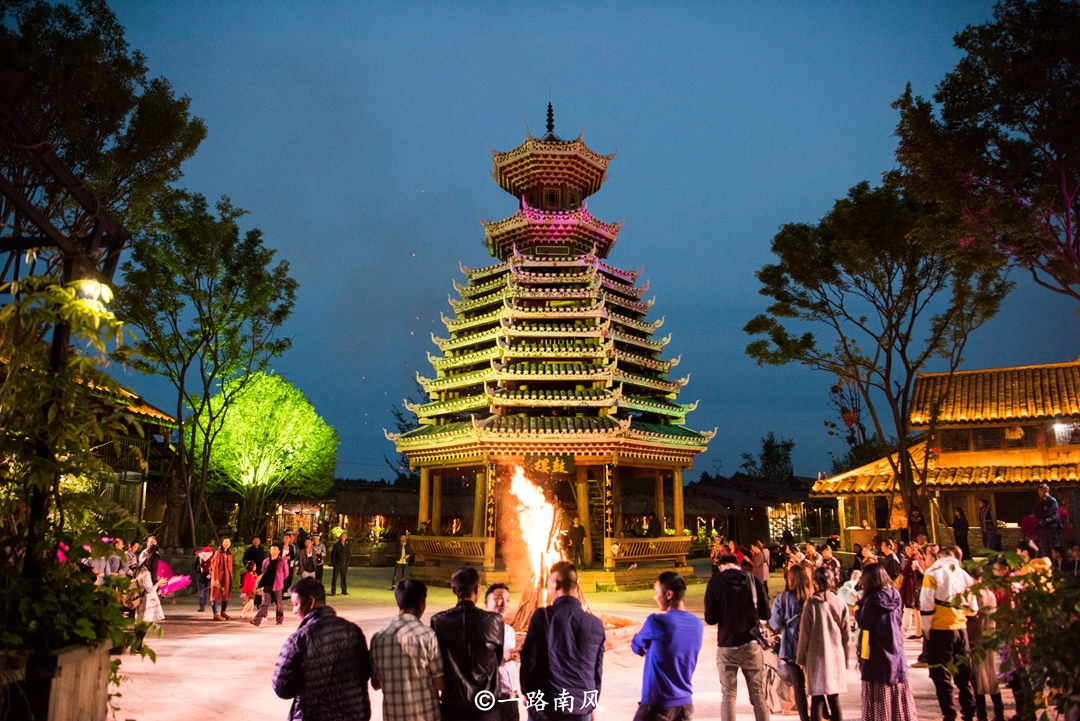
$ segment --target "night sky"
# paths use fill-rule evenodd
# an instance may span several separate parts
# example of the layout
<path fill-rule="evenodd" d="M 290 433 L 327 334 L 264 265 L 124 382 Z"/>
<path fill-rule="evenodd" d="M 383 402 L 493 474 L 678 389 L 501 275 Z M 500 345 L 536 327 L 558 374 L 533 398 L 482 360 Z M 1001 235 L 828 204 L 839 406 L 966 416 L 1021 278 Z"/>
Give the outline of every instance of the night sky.
<path fill-rule="evenodd" d="M 461 262 L 475 268 L 490 264 L 478 218 L 497 220 L 515 213 L 518 203 L 492 181 L 489 149 L 508 150 L 543 130 L 549 93 L 555 108 L 556 134 L 572 139 L 584 128 L 586 144 L 599 153 L 618 151 L 603 188 L 589 199 L 589 210 L 602 221 L 627 221 L 609 260 L 625 270 L 643 267 L 657 301 L 649 317 L 667 316 L 661 334 L 674 333 L 664 357 L 683 354 L 675 377 L 692 376 L 679 401 L 701 400 L 687 425 L 720 431 L 693 471 L 731 473 L 769 430 L 795 440 L 795 472 L 810 476 L 829 468 L 828 450 L 843 451 L 823 428 L 830 376 L 798 366 L 760 368 L 745 355 L 744 324 L 766 306 L 753 273 L 770 260 L 769 241 L 783 222 L 816 222 L 848 188 L 894 167 L 896 112 L 889 107 L 909 83 L 926 96 L 960 57 L 951 40 L 959 29 L 991 18 L 990 2 L 823 3 L 113 3 L 133 47 L 145 52 L 152 75 L 165 76 L 210 128 L 180 184 L 214 199 L 225 193 L 250 212 L 244 227 L 258 226 L 301 284 L 296 311 L 284 329 L 296 346 L 274 368 L 303 390 L 341 437 L 338 477 L 390 477 L 382 456 L 394 454 L 381 429 L 392 425 L 388 409 L 413 391 L 413 372 L 434 376 L 425 351 L 436 351 L 428 333 L 447 334 L 439 319 Z M 1018 286 L 999 317 L 972 337 L 967 368 L 1065 361 L 1078 356 L 1076 305 L 1014 273 Z M 128 371 L 121 380 L 164 409 L 176 404 L 167 382 Z"/>

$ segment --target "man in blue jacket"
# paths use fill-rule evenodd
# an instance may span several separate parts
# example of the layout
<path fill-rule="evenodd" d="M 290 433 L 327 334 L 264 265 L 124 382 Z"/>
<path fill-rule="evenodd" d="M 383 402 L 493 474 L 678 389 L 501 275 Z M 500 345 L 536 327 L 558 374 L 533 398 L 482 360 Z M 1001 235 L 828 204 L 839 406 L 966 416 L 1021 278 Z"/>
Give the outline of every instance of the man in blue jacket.
<path fill-rule="evenodd" d="M 367 721 L 370 717 L 368 682 L 371 676 L 371 665 L 365 636 L 357 625 L 336 615 L 334 609 L 325 605 L 325 589 L 315 578 L 304 578 L 290 588 L 294 613 L 301 621 L 299 627 L 286 641 L 280 653 L 272 680 L 273 689 L 280 698 L 293 699 L 288 719 L 292 721 Z"/>
<path fill-rule="evenodd" d="M 532 616 L 522 648 L 520 677 L 530 721 L 591 721 L 593 711 L 599 703 L 604 647 L 606 637 L 603 624 L 597 617 L 584 611 L 577 596 L 578 576 L 574 564 L 562 561 L 553 565 L 548 576 L 548 597 L 553 599 L 550 606 L 538 609 Z"/>
<path fill-rule="evenodd" d="M 700 619 L 685 610 L 686 582 L 678 573 L 668 571 L 661 574 L 654 585 L 654 600 L 662 613 L 650 615 L 632 641 L 632 650 L 637 654 L 645 657 L 641 701 L 633 721 L 689 721 L 694 717 L 692 680 L 703 639 L 703 625 Z"/>

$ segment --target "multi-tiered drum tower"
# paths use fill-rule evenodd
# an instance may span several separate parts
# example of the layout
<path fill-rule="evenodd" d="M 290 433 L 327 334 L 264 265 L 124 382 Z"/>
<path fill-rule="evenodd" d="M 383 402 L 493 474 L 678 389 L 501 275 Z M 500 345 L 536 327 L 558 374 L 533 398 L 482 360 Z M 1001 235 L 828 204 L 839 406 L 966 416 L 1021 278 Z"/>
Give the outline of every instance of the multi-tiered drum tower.
<path fill-rule="evenodd" d="M 413 572 L 437 581 L 459 562 L 475 563 L 495 578 L 500 503 L 515 465 L 522 465 L 530 477 L 546 482 L 568 481 L 582 523 L 588 532 L 587 553 L 593 560 L 593 584 L 624 585 L 635 582 L 635 573 L 624 570 L 632 563 L 663 561 L 684 571 L 691 537 L 684 535 L 683 473 L 715 434 L 686 428 L 685 416 L 697 406 L 675 401 L 689 378 L 667 378 L 680 359 L 661 357 L 671 337 L 655 338 L 664 320 L 646 320 L 654 300 L 642 300 L 649 283 L 637 285 L 641 271 L 624 271 L 606 263 L 622 225 L 602 222 L 588 212 L 586 199 L 600 188 L 613 155 L 600 155 L 588 148 L 580 137 L 569 142 L 556 136 L 550 104 L 546 134 L 505 153 L 493 152 L 495 181 L 519 201 L 519 211 L 504 220 L 484 223 L 486 247 L 498 263 L 479 269 L 462 268 L 467 284 L 453 283 L 460 299 L 449 298 L 454 317 L 443 317 L 449 337 L 432 337 L 441 354 L 429 355 L 436 377 L 418 377 L 429 402 L 405 405 L 418 418 L 418 427 L 403 434 L 386 434 L 421 473 L 419 522 L 430 521 L 435 536 L 412 538 L 416 551 L 427 559 L 439 559 L 445 571 L 426 566 Z M 652 538 L 622 538 L 621 480 L 653 480 L 656 519 L 675 534 Z M 444 478 L 468 479 L 476 491 L 471 536 L 442 537 L 441 499 Z M 656 572 L 655 566 L 635 572 L 650 583 Z M 667 483 L 672 507 L 664 509 Z"/>

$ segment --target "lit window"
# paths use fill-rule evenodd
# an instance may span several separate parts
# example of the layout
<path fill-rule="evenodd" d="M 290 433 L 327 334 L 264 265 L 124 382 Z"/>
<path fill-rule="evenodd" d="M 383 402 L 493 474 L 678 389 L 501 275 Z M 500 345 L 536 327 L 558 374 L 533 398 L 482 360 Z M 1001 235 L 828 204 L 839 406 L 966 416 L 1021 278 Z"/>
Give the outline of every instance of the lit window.
<path fill-rule="evenodd" d="M 1034 427 L 1028 426 L 1011 426 L 1004 429 L 1005 448 L 1034 448 L 1037 444 L 1036 432 Z"/>
<path fill-rule="evenodd" d="M 969 430 L 946 430 L 942 432 L 941 443 L 943 452 L 961 452 L 970 450 L 970 439 Z"/>
<path fill-rule="evenodd" d="M 1004 434 L 1002 428 L 983 428 L 972 430 L 973 446 L 975 451 L 1001 449 L 1004 445 Z"/>
<path fill-rule="evenodd" d="M 1080 423 L 1058 423 L 1054 425 L 1055 439 L 1057 445 L 1080 445 Z"/>

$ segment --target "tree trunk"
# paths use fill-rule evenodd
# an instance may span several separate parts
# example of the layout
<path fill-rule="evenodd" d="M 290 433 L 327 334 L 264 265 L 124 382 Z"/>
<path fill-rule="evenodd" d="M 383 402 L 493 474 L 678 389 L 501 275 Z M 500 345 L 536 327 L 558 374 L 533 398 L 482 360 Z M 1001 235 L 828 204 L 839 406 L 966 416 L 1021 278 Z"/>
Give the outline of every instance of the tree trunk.
<path fill-rule="evenodd" d="M 164 547 L 175 547 L 180 545 L 180 526 L 182 522 L 185 496 L 180 478 L 175 474 L 170 474 L 166 496 L 166 509 L 162 519 L 162 523 L 158 533 L 160 545 Z"/>

